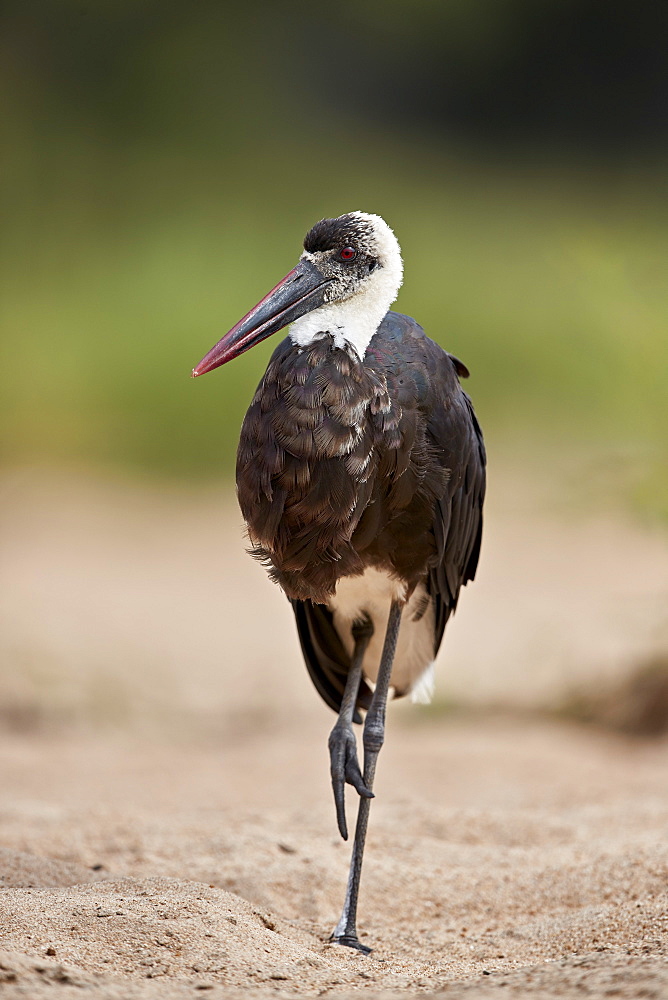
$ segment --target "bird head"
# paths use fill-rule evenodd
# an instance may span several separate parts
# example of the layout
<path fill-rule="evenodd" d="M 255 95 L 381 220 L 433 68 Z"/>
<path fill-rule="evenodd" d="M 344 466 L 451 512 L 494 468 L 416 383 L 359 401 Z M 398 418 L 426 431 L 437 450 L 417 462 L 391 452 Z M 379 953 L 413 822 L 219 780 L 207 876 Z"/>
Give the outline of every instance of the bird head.
<path fill-rule="evenodd" d="M 314 225 L 304 238 L 304 250 L 297 265 L 245 316 L 212 348 L 193 371 L 195 377 L 210 371 L 243 353 L 272 334 L 292 324 L 290 335 L 294 343 L 303 348 L 325 334 L 332 334 L 336 345 L 354 352 L 362 359 L 370 341 L 395 298 L 402 281 L 403 267 L 399 245 L 393 232 L 381 217 L 360 212 L 352 212 L 334 219 L 324 219 Z"/>

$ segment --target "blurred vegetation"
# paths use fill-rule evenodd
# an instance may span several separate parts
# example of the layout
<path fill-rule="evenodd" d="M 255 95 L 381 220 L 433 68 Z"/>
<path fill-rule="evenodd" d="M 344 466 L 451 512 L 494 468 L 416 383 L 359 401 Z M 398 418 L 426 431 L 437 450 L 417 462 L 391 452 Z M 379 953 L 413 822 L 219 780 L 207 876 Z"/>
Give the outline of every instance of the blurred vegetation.
<path fill-rule="evenodd" d="M 554 714 L 558 717 L 594 725 L 640 737 L 661 737 L 668 731 L 668 656 L 659 654 L 628 670 L 623 679 L 603 687 L 599 684 L 596 689 L 584 687 L 571 693 L 556 709 Z"/>
<path fill-rule="evenodd" d="M 268 342 L 217 373 L 192 382 L 189 371 L 211 345 L 295 263 L 304 231 L 318 218 L 358 208 L 383 214 L 398 234 L 406 261 L 406 282 L 395 307 L 418 318 L 429 334 L 463 359 L 473 372 L 468 388 L 492 441 L 547 453 L 552 446 L 611 455 L 633 505 L 668 516 L 667 212 L 665 158 L 658 143 L 609 144 L 609 128 L 599 149 L 578 147 L 577 130 L 560 144 L 565 114 L 553 115 L 551 135 L 531 144 L 531 115 L 523 113 L 520 142 L 511 142 L 512 127 L 486 141 L 482 79 L 493 93 L 495 65 L 526 65 L 525 48 L 537 44 L 535 6 L 516 0 L 493 3 L 340 5 L 337 14 L 312 14 L 312 4 L 250 4 L 242 11 L 224 3 L 159 5 L 155 0 L 6 3 L 0 87 L 4 127 L 0 400 L 3 463 L 86 463 L 190 477 L 231 473 L 240 420 L 274 343 Z M 425 76 L 408 105 L 386 95 L 377 82 L 400 74 L 422 54 L 441 76 Z M 461 131 L 467 103 L 454 101 L 468 79 L 479 133 Z M 592 5 L 544 4 L 543 35 L 551 37 L 549 16 L 566 8 L 573 19 Z M 452 100 L 425 101 L 438 85 Z M 366 52 L 378 72 L 367 78 Z"/>

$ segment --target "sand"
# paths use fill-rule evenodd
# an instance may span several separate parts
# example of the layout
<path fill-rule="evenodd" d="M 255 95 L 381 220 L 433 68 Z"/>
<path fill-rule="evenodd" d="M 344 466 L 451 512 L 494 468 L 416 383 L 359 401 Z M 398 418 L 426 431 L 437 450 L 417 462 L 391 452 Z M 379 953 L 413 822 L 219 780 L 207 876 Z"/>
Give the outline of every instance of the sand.
<path fill-rule="evenodd" d="M 495 658 L 501 678 L 486 686 L 480 671 L 469 706 L 457 711 L 391 706 L 387 740 L 379 764 L 360 905 L 360 937 L 374 949 L 369 958 L 328 942 L 345 889 L 349 849 L 338 837 L 328 781 L 326 738 L 335 717 L 316 699 L 296 651 L 287 607 L 243 553 L 231 507 L 217 537 L 214 498 L 77 484 L 79 489 L 27 478 L 4 494 L 12 525 L 3 542 L 5 574 L 2 583 L 4 709 L 0 734 L 0 993 L 9 998 L 161 998 L 258 996 L 471 997 L 668 997 L 668 739 L 634 739 L 525 711 L 539 694 L 558 683 L 553 664 L 531 688 L 538 623 L 524 589 L 518 597 L 532 641 L 495 654 L 495 637 L 473 612 L 463 627 L 478 655 Z M 606 667 L 614 675 L 639 647 L 642 633 L 650 653 L 665 628 L 666 543 L 654 533 L 606 524 L 592 543 L 611 530 L 622 548 L 647 554 L 648 575 L 637 577 L 637 594 L 624 579 L 630 630 L 625 634 L 612 614 L 621 588 L 603 563 L 592 621 L 580 620 L 568 640 L 579 657 L 581 676 L 600 680 L 604 657 L 586 657 L 605 621 L 614 621 L 615 650 Z M 524 712 L 484 710 L 484 691 L 495 701 L 501 683 Z M 511 517 L 490 548 L 501 555 L 516 529 Z M 494 572 L 490 569 L 479 600 L 486 610 L 494 606 Z M 550 545 L 564 549 L 569 524 L 556 518 Z M 453 651 L 456 682 L 447 694 L 463 684 L 465 661 Z M 546 592 L 558 593 L 560 556 Z M 537 530 L 538 555 L 545 560 L 548 544 Z M 263 612 L 249 623 L 248 606 Z M 654 608 L 651 628 L 639 628 Z M 225 551 L 224 573 L 214 562 Z"/>
<path fill-rule="evenodd" d="M 135 982 L 138 996 L 182 997 L 203 989 L 254 990 L 260 995 L 431 994 L 446 989 L 491 991 L 502 980 L 529 993 L 580 996 L 583 988 L 600 997 L 613 986 L 625 995 L 668 996 L 668 757 L 666 741 L 644 744 L 568 726 L 481 716 L 393 724 L 381 765 L 372 818 L 360 913 L 361 938 L 375 948 L 369 959 L 327 942 L 346 884 L 347 848 L 338 840 L 327 790 L 323 741 L 315 726 L 276 728 L 269 734 L 197 748 L 94 738 L 5 738 L 0 745 L 3 780 L 0 939 L 7 995 L 40 997 L 69 984 L 94 996 L 133 996 L 117 983 Z"/>

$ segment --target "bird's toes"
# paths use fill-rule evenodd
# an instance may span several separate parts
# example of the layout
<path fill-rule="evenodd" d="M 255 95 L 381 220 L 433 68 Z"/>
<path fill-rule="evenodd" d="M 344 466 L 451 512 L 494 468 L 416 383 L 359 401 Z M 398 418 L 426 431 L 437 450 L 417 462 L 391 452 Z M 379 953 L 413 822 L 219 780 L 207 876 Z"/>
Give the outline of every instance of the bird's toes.
<path fill-rule="evenodd" d="M 342 802 L 340 806 L 337 802 L 337 824 L 340 835 L 344 841 L 348 841 L 348 834 L 347 821 L 345 813 L 345 804 Z"/>
<path fill-rule="evenodd" d="M 332 786 L 336 809 L 339 832 L 344 840 L 348 840 L 348 832 L 345 811 L 345 783 L 352 785 L 361 797 L 372 798 L 373 794 L 366 785 L 361 771 L 357 755 L 357 745 L 352 729 L 346 729 L 336 726 L 330 735 L 329 743 Z"/>
<path fill-rule="evenodd" d="M 345 775 L 345 779 L 347 783 L 353 786 L 361 797 L 370 798 L 374 798 L 374 793 L 368 789 L 364 781 L 356 754 L 353 758 L 349 758 L 346 762 Z"/>
<path fill-rule="evenodd" d="M 348 839 L 347 825 L 345 811 L 345 777 L 343 765 L 337 772 L 332 767 L 332 785 L 335 803 L 339 832 L 344 840 Z"/>
<path fill-rule="evenodd" d="M 350 935 L 348 934 L 337 936 L 333 934 L 330 938 L 331 942 L 354 949 L 365 955 L 369 955 L 372 951 L 371 948 L 361 943 L 355 934 Z"/>
<path fill-rule="evenodd" d="M 340 834 L 344 840 L 348 839 L 347 825 L 345 814 L 345 794 L 346 766 L 345 745 L 338 741 L 334 742 L 330 737 L 330 749 L 331 779 L 337 817 L 337 822 Z"/>

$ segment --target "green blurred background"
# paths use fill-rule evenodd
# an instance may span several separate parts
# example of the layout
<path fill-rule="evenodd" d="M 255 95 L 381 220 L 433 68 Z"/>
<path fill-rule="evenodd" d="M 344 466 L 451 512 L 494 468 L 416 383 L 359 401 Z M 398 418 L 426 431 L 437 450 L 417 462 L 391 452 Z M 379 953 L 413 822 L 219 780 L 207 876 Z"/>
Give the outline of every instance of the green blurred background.
<path fill-rule="evenodd" d="M 429 334 L 462 358 L 473 372 L 469 386 L 494 453 L 527 457 L 578 454 L 583 490 L 599 475 L 602 490 L 647 517 L 666 516 L 668 384 L 666 329 L 668 319 L 666 177 L 668 74 L 664 50 L 668 24 L 667 5 L 576 0 L 406 0 L 336 3 L 166 3 L 155 0 L 9 0 L 4 4 L 0 88 L 4 141 L 3 176 L 1 361 L 2 463 L 96 468 L 189 480 L 231 474 L 240 420 L 273 345 L 270 341 L 219 372 L 194 382 L 189 371 L 211 345 L 295 263 L 305 230 L 317 219 L 355 209 L 381 213 L 395 229 L 405 252 L 406 278 L 396 308 L 418 318 Z"/>

